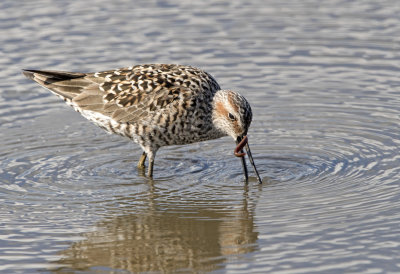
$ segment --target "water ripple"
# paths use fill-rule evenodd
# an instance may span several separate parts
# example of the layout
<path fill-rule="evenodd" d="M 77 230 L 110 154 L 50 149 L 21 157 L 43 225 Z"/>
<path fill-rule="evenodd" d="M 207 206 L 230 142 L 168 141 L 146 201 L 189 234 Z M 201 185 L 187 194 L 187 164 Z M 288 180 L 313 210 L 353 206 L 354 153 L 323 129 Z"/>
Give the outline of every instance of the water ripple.
<path fill-rule="evenodd" d="M 31 1 L 23 5 L 14 1 L 4 0 L 0 6 L 6 17 L 0 19 L 0 27 L 7 34 L 0 36 L 0 63 L 3 69 L 0 84 L 0 194 L 2 227 L 0 233 L 0 271 L 29 272 L 40 270 L 44 272 L 108 271 L 205 272 L 220 270 L 241 273 L 245 271 L 297 273 L 326 272 L 399 272 L 399 208 L 400 138 L 399 55 L 400 7 L 395 0 L 371 1 L 269 1 L 268 5 L 259 1 L 196 1 L 139 1 L 134 4 L 96 0 L 92 6 L 82 1 Z M 110 136 L 83 119 L 47 91 L 24 79 L 20 72 L 21 68 L 39 68 L 93 71 L 150 62 L 190 64 L 201 67 L 213 74 L 222 86 L 240 91 L 252 105 L 254 118 L 248 135 L 254 158 L 264 183 L 259 186 L 249 165 L 250 183 L 244 184 L 240 160 L 233 156 L 234 142 L 230 137 L 191 145 L 162 148 L 157 154 L 154 179 L 150 180 L 135 166 L 141 152 L 138 146 L 116 136 Z"/>

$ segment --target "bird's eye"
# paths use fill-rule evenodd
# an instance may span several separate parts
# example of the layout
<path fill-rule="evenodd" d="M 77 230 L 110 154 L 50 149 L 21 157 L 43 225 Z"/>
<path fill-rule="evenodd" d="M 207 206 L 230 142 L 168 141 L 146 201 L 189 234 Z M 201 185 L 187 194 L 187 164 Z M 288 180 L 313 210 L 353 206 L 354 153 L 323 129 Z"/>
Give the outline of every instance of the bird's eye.
<path fill-rule="evenodd" d="M 236 119 L 234 115 L 230 113 L 229 112 L 228 117 L 233 121 L 237 120 Z"/>

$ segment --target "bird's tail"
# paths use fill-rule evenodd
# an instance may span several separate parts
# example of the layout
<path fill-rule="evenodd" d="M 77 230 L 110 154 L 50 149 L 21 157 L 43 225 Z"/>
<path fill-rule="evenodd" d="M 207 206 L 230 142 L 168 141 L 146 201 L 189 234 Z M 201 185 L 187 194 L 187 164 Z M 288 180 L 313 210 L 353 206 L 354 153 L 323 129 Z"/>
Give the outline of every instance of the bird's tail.
<path fill-rule="evenodd" d="M 86 75 L 85 73 L 81 73 L 58 71 L 54 71 L 46 70 L 48 71 L 36 70 L 23 70 L 23 74 L 28 78 L 36 82 L 42 86 L 48 89 L 65 100 L 68 101 L 72 100 L 73 98 L 81 93 L 83 88 L 88 86 L 91 82 L 84 78 Z"/>

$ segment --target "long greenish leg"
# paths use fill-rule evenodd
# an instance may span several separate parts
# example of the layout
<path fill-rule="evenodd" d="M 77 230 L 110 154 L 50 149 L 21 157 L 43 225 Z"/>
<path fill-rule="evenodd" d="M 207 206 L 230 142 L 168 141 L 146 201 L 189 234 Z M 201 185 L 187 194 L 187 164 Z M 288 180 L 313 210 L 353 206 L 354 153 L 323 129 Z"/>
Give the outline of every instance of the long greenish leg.
<path fill-rule="evenodd" d="M 154 158 L 149 158 L 148 174 L 148 177 L 152 178 L 153 176 L 153 172 Z"/>
<path fill-rule="evenodd" d="M 156 149 L 151 150 L 147 153 L 148 159 L 148 170 L 147 174 L 149 178 L 152 178 L 153 176 L 153 169 L 155 156 L 158 148 Z"/>
<path fill-rule="evenodd" d="M 137 165 L 138 168 L 144 168 L 145 166 L 145 162 L 147 155 L 144 151 L 140 158 Z"/>

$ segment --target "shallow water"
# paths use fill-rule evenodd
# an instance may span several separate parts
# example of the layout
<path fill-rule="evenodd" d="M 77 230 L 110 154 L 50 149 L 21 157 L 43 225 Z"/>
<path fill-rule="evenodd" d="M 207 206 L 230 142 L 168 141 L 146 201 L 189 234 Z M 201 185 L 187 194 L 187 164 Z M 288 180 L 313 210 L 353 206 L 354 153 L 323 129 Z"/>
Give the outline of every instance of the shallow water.
<path fill-rule="evenodd" d="M 5 273 L 129 272 L 148 271 L 198 271 L 283 273 L 400 272 L 400 175 L 399 137 L 400 91 L 400 6 L 397 1 L 267 1 L 202 1 L 195 3 L 176 1 L 86 1 L 30 1 L 26 4 L 5 0 L 0 3 L 0 63 L 2 68 L 0 90 L 0 270 Z M 234 142 L 229 137 L 191 145 L 162 148 L 157 155 L 154 181 L 147 180 L 135 167 L 141 153 L 138 146 L 117 136 L 108 135 L 73 111 L 55 96 L 22 76 L 19 70 L 26 68 L 92 71 L 111 69 L 140 63 L 177 63 L 197 66 L 211 72 L 223 87 L 240 91 L 251 102 L 254 119 L 248 136 L 253 154 L 264 183 L 259 186 L 252 172 L 249 185 L 244 184 L 239 160 L 232 156 Z"/>

